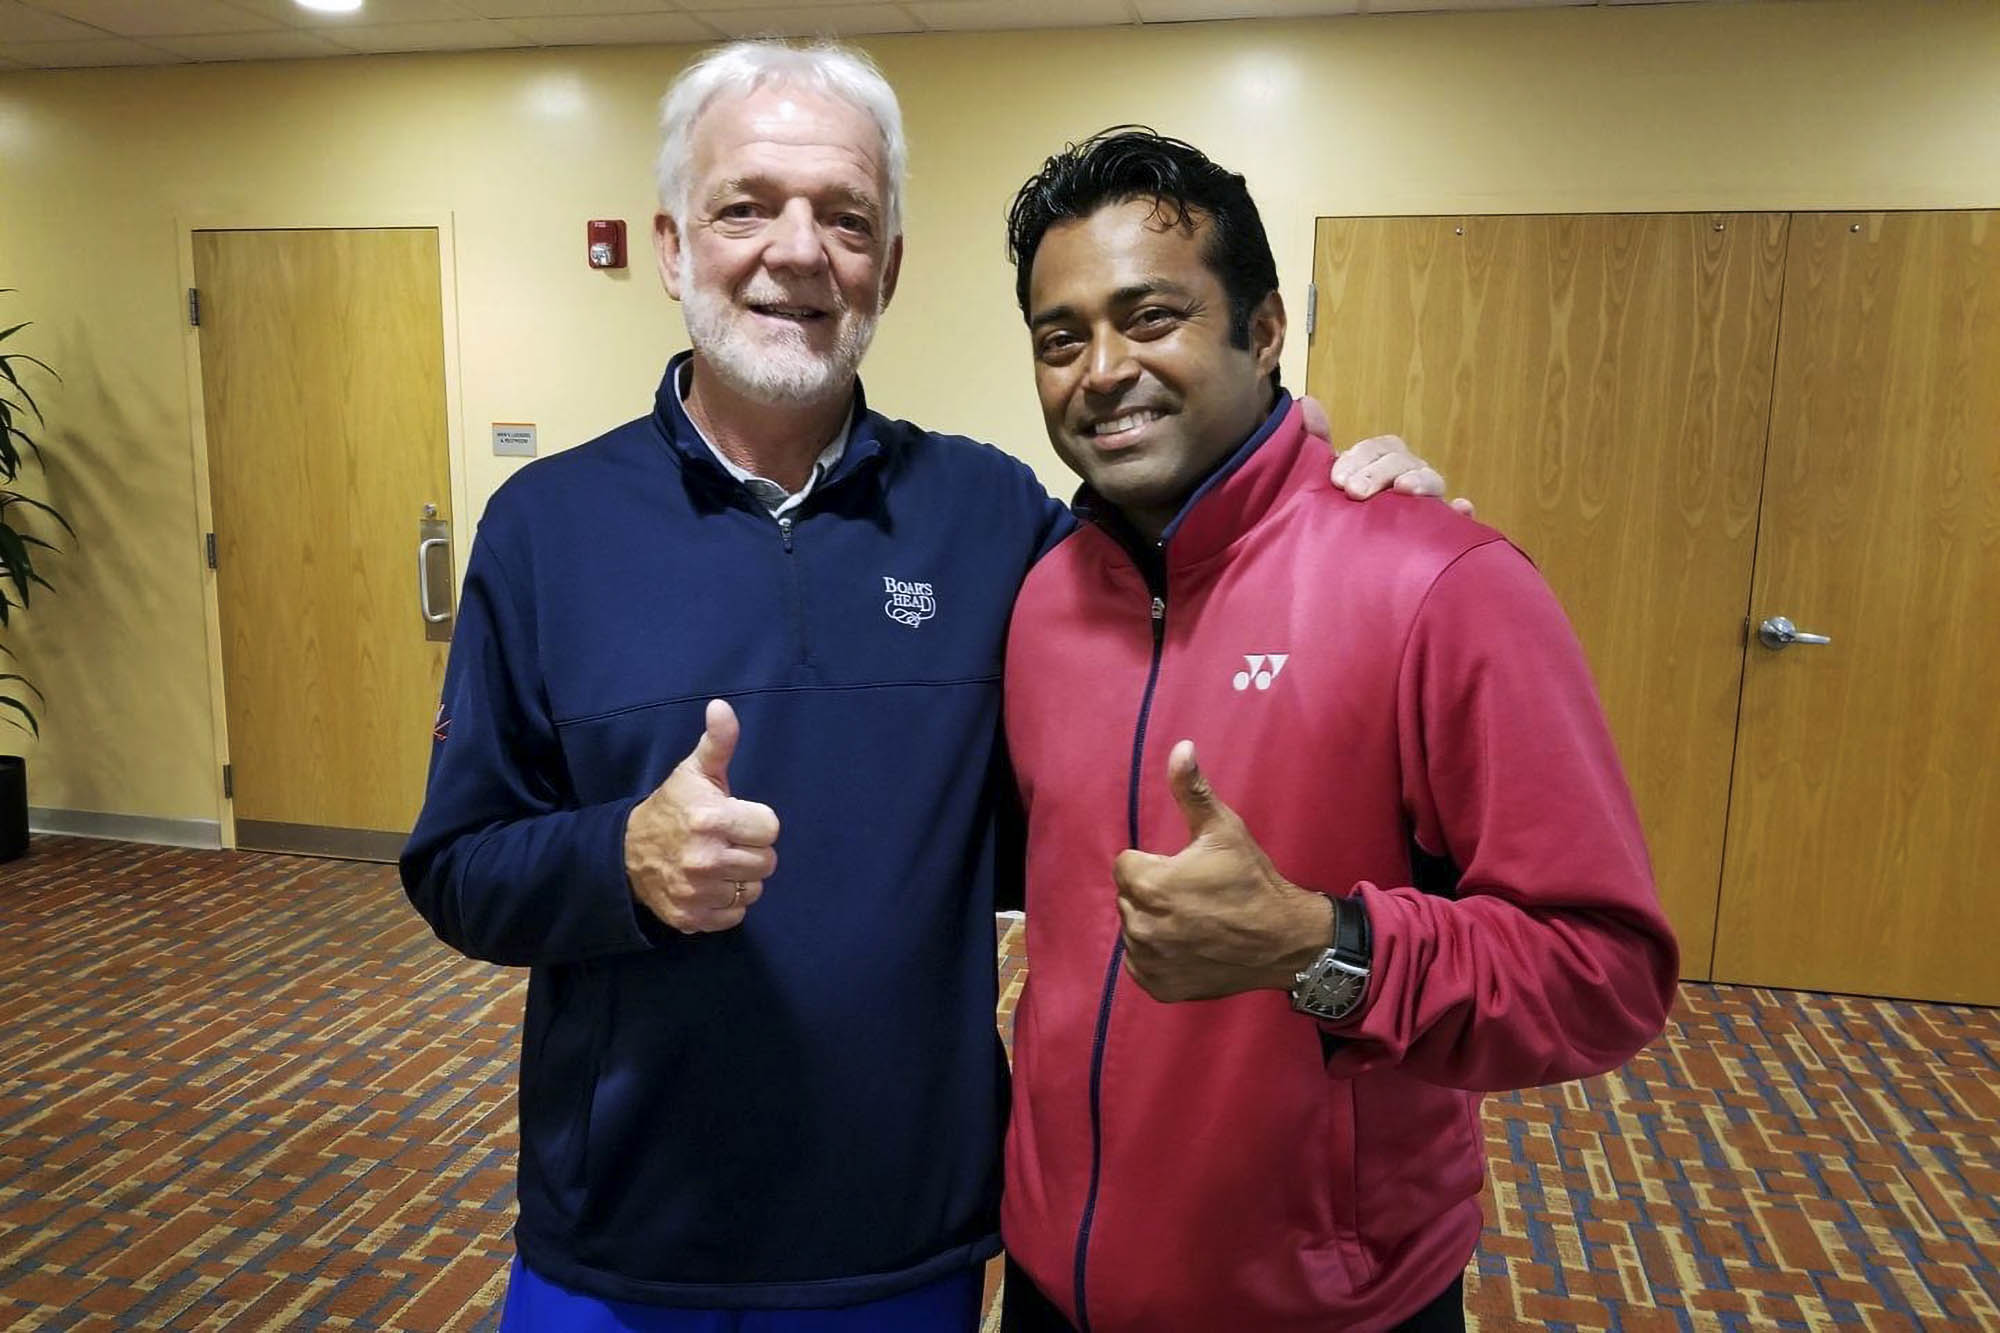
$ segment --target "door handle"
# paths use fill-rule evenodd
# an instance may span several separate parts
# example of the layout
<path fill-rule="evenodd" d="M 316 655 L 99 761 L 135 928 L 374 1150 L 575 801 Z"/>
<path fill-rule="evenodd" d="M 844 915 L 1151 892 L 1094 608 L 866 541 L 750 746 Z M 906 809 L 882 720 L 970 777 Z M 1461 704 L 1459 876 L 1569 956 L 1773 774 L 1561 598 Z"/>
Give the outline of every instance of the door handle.
<path fill-rule="evenodd" d="M 1832 640 L 1827 636 L 1799 630 L 1789 618 L 1782 616 L 1766 618 L 1759 626 L 1757 633 L 1759 641 L 1766 647 L 1774 651 L 1779 651 L 1795 643 L 1806 645 L 1829 645 Z"/>
<path fill-rule="evenodd" d="M 436 548 L 449 548 L 449 539 L 444 537 L 421 538 L 417 546 L 417 571 L 418 575 L 421 613 L 426 623 L 434 625 L 441 624 L 448 620 L 451 614 L 450 610 L 436 611 L 432 609 L 430 586 L 430 552 Z"/>

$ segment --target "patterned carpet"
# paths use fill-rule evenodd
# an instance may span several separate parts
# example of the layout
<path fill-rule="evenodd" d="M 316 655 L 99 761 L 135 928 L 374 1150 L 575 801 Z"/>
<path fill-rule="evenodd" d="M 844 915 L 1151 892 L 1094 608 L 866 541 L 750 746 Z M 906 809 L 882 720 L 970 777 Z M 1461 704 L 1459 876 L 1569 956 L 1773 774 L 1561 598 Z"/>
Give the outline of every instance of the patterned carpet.
<path fill-rule="evenodd" d="M 388 867 L 39 837 L 28 859 L 0 867 L 0 1329 L 491 1329 L 509 1249 L 513 1054 L 521 978 L 447 952 L 406 907 Z M 1479 1330 L 1821 1329 L 2000 1329 L 2000 1012 L 1690 984 L 1667 1037 L 1616 1076 L 1488 1101 L 1485 1126 L 1494 1164 L 1487 1235 L 1468 1279 L 1468 1306 Z M 1003 945 L 1004 1013 L 1018 993 L 1021 960 Z"/>

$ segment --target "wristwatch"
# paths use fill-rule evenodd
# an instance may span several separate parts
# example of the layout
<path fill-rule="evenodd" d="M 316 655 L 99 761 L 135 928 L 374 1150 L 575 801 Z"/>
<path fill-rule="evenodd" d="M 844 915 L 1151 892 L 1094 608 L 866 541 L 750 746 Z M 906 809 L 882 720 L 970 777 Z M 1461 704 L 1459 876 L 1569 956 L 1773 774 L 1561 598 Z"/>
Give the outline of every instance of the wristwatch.
<path fill-rule="evenodd" d="M 1296 973 L 1290 994 L 1293 1009 L 1323 1021 L 1340 1021 L 1354 1014 L 1366 996 L 1372 952 L 1367 911 L 1359 901 L 1345 898 L 1330 899 L 1334 910 L 1334 941 L 1304 970 Z"/>

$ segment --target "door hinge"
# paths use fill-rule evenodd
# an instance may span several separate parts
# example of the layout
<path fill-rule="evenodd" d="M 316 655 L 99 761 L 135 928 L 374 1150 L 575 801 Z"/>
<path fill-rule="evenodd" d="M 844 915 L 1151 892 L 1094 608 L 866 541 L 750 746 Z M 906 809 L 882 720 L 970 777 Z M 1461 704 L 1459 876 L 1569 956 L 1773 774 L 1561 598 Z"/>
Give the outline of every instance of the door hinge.
<path fill-rule="evenodd" d="M 207 567 L 211 570 L 218 569 L 217 542 L 215 533 L 209 531 L 205 536 L 205 553 Z"/>
<path fill-rule="evenodd" d="M 1309 283 L 1307 298 L 1306 315 L 1306 333 L 1308 344 L 1312 343 L 1316 329 L 1317 299 L 1317 289 L 1316 282 Z"/>
<path fill-rule="evenodd" d="M 223 796 L 227 799 L 233 799 L 234 794 L 233 771 L 233 765 L 225 763 L 222 767 Z"/>
<path fill-rule="evenodd" d="M 196 288 L 190 287 L 187 291 L 187 315 L 190 326 L 199 327 L 200 323 L 200 303 L 199 294 Z"/>

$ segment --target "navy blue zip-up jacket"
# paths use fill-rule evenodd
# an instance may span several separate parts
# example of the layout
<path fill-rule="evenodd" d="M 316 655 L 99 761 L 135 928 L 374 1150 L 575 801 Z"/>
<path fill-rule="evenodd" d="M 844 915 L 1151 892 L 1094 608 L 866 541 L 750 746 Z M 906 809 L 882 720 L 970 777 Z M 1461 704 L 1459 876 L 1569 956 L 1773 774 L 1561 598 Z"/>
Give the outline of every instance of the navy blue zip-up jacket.
<path fill-rule="evenodd" d="M 1016 893 L 1019 841 L 999 722 L 1005 630 L 1024 573 L 1069 519 L 1024 465 L 993 448 L 856 409 L 848 450 L 784 529 L 712 458 L 675 393 L 679 358 L 661 383 L 654 414 L 523 469 L 492 496 L 473 548 L 448 667 L 425 805 L 401 862 L 407 894 L 444 942 L 476 958 L 531 968 L 520 1076 L 519 1250 L 543 1277 L 608 1298 L 702 1307 L 827 1307 L 880 1299 L 982 1261 L 994 1254 L 1007 1073 L 995 1026 L 995 886 Z M 631 897 L 622 854 L 627 815 L 693 748 L 712 697 L 731 701 L 743 727 L 729 775 L 733 792 L 778 812 L 780 865 L 740 929 L 690 937 L 665 928 Z"/>

